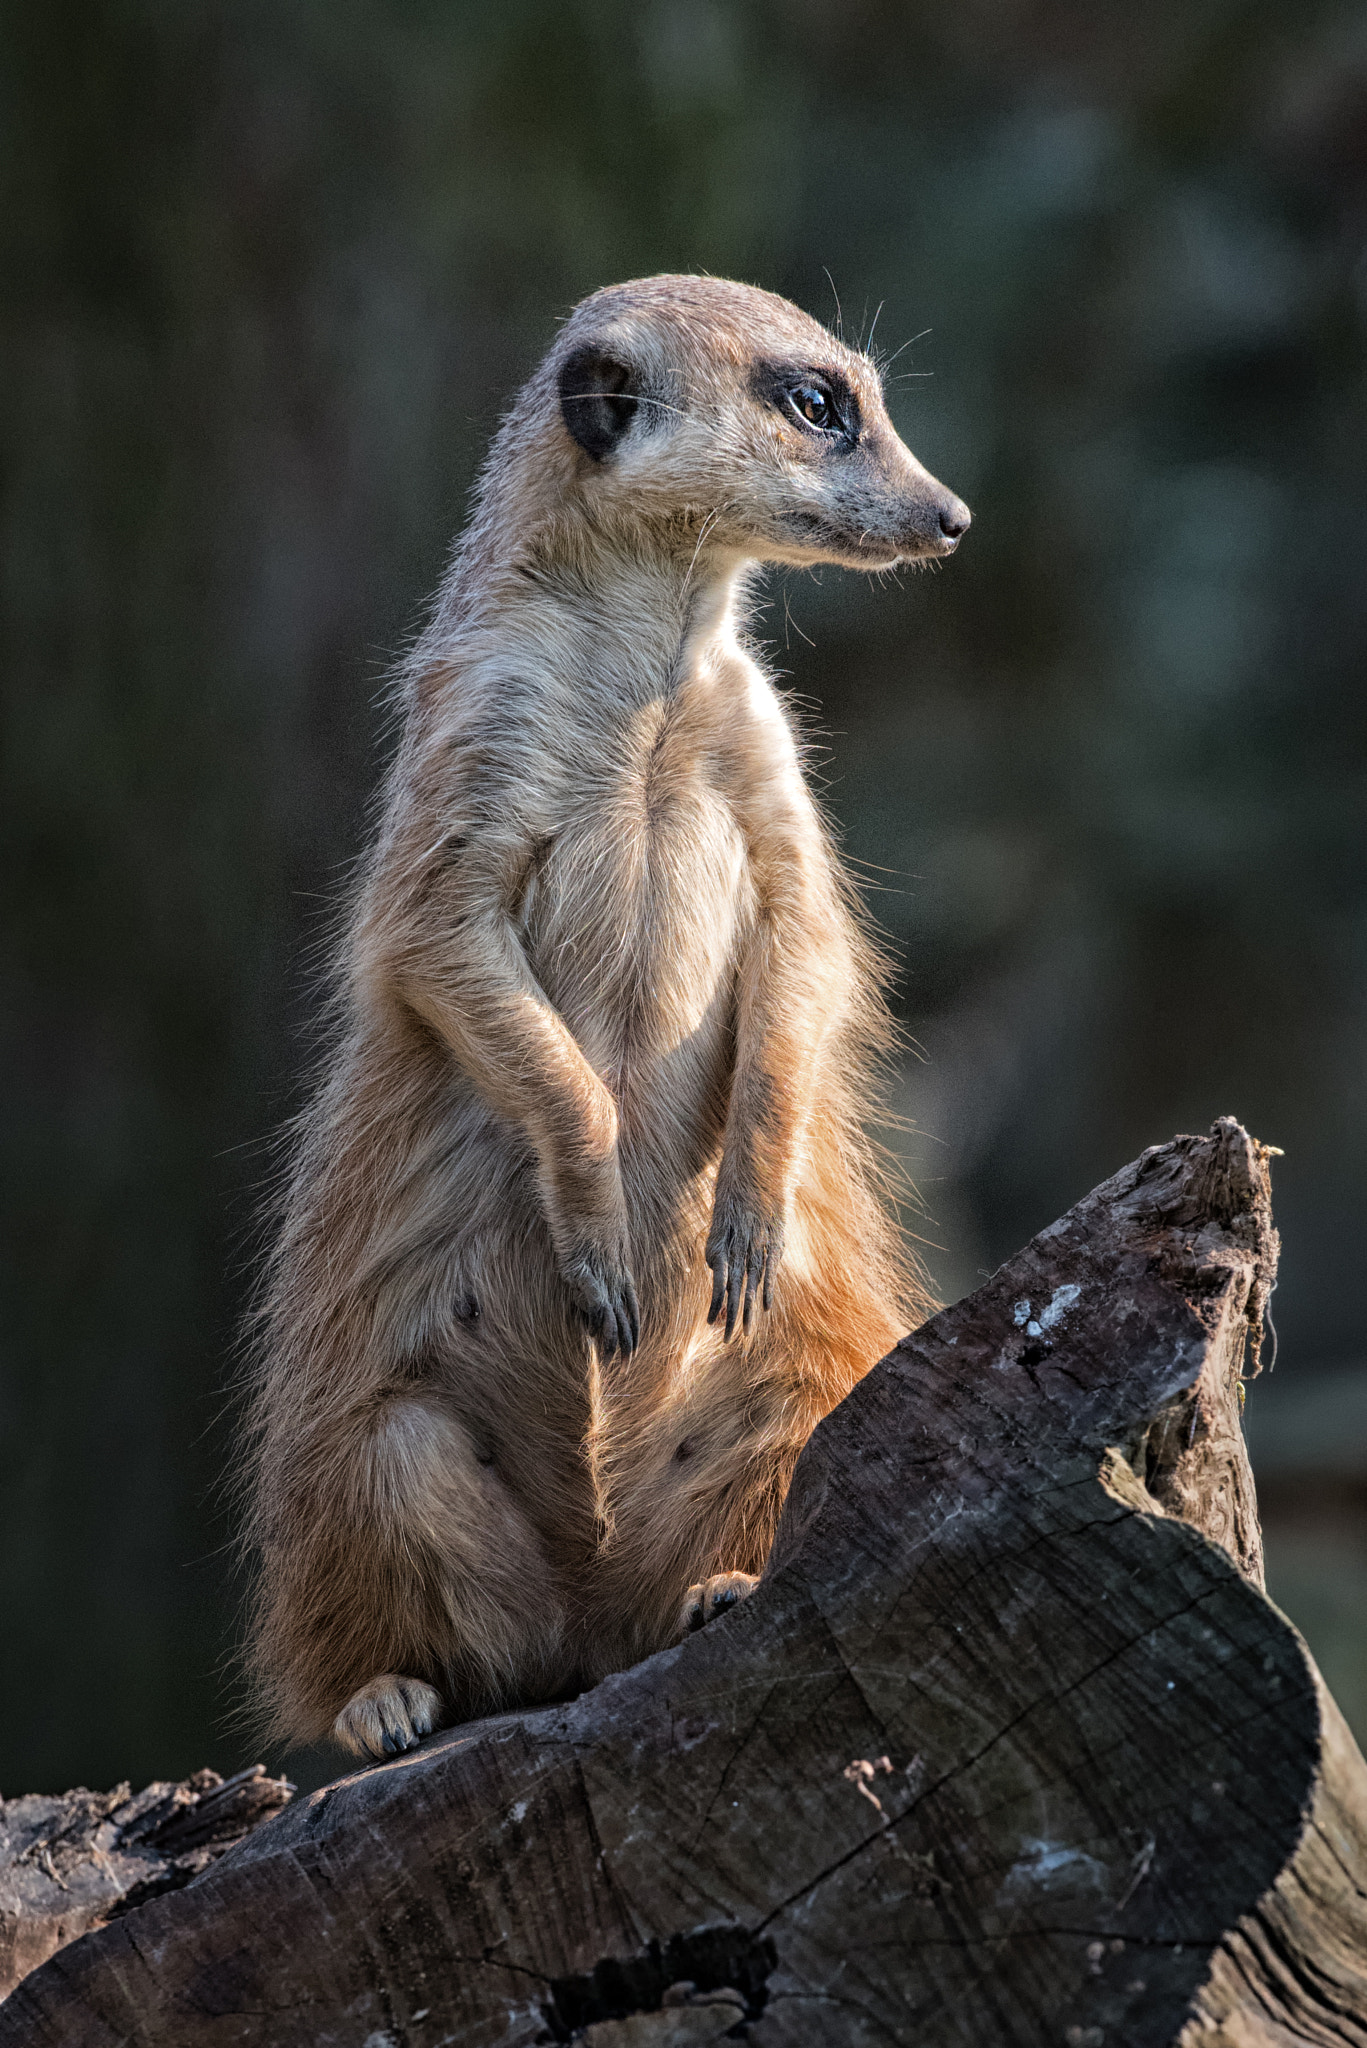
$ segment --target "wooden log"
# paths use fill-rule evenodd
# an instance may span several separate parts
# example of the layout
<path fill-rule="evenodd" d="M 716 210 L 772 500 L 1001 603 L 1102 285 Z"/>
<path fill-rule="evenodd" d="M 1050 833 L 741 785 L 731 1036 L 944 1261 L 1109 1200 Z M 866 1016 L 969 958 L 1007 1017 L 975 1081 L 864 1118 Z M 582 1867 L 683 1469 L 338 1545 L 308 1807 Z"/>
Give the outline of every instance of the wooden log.
<path fill-rule="evenodd" d="M 268 2044 L 380 2048 L 580 2041 L 592 2048 L 649 2048 L 727 2038 L 774 2044 L 1046 2044 L 1053 2048 L 1267 2048 L 1293 2042 L 1367 2044 L 1367 1770 L 1295 1631 L 1263 1596 L 1253 1491 L 1239 1427 L 1240 1380 L 1276 1265 L 1265 1153 L 1228 1119 L 1146 1154 L 1048 1229 L 981 1289 L 903 1342 L 819 1429 L 800 1463 L 769 1570 L 755 1597 L 696 1636 L 570 1703 L 463 1726 L 296 1803 L 183 1891 L 149 1903 L 58 1953 L 0 2008 L 0 2043 Z"/>
<path fill-rule="evenodd" d="M 178 1783 L 156 1781 L 133 1795 L 127 1782 L 106 1793 L 79 1789 L 60 1795 L 30 1795 L 0 1802 L 0 1999 L 60 1946 L 157 1896 L 188 1884 L 256 1826 L 282 1809 L 295 1789 L 257 1764 L 227 1779 L 207 1768 Z"/>

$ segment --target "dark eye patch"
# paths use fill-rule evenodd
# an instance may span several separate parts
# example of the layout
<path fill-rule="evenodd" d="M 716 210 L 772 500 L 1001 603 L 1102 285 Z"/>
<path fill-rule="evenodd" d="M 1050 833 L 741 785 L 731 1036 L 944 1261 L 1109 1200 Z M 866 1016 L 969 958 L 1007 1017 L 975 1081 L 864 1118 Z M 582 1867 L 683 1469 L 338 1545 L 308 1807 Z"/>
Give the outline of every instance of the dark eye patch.
<path fill-rule="evenodd" d="M 804 365 L 766 362 L 756 366 L 750 382 L 755 396 L 812 433 L 849 449 L 857 442 L 862 422 L 857 395 L 845 377 L 835 370 Z"/>

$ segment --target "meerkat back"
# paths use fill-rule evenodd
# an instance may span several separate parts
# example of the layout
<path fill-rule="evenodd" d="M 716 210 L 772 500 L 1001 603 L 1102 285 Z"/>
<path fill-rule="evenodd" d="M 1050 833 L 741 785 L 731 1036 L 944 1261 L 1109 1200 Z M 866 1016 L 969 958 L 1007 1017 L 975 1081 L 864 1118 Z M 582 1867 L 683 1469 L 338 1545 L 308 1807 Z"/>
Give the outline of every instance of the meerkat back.
<path fill-rule="evenodd" d="M 875 365 L 780 298 L 720 280 L 664 276 L 602 291 L 578 307 L 496 437 L 467 532 L 405 679 L 404 731 L 339 967 L 339 1031 L 303 1126 L 262 1305 L 252 1537 L 260 1557 L 251 1654 L 278 1730 L 376 1755 L 406 1747 L 444 1720 L 578 1689 L 746 1596 L 762 1569 L 794 1463 L 813 1426 L 925 1308 L 865 1138 L 871 1066 L 888 1037 L 875 960 L 806 782 L 792 725 L 745 639 L 746 579 L 763 562 L 876 569 L 951 554 L 968 525 L 968 510 L 920 467 L 889 425 Z"/>

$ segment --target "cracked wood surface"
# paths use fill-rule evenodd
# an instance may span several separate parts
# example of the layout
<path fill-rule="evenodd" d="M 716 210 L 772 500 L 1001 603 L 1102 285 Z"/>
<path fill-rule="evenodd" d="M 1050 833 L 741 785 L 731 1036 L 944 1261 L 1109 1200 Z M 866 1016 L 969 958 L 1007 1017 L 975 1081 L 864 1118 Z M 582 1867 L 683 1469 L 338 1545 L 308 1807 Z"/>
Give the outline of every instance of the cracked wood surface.
<path fill-rule="evenodd" d="M 1061 2044 L 1061 2048 L 1263 2048 L 1294 2042 L 1367 2044 L 1367 1770 L 1295 1631 L 1263 1596 L 1256 1510 L 1239 1424 L 1239 1376 L 1255 1349 L 1276 1256 L 1264 1151 L 1225 1118 L 1209 1134 L 1153 1149 L 1055 1223 L 979 1290 L 903 1342 L 819 1429 L 802 1458 L 766 1580 L 751 1601 L 694 1637 L 569 1704 L 466 1725 L 294 1804 L 189 1887 L 73 1944 L 28 1978 L 0 2012 L 0 2043 L 344 2044 L 376 2048 L 581 2041 L 591 2048 L 648 2048 L 729 2038 L 762 2044 Z"/>
<path fill-rule="evenodd" d="M 226 1780 L 208 1768 L 179 1783 L 157 1781 L 133 1795 L 127 1782 L 103 1794 L 81 1788 L 59 1795 L 28 1795 L 0 1802 L 0 1999 L 59 1947 L 155 1896 L 187 1885 L 230 1847 L 287 1803 L 295 1790 L 287 1781 L 270 1778 L 259 1763 Z"/>

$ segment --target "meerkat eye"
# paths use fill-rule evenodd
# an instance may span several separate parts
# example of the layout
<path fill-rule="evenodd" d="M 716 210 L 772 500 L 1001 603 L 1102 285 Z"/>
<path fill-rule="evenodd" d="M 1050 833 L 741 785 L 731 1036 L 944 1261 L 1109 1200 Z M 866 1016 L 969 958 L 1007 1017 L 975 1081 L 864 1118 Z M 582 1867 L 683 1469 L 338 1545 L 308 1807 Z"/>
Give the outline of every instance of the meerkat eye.
<path fill-rule="evenodd" d="M 822 438 L 833 450 L 851 451 L 859 444 L 862 422 L 858 393 L 838 370 L 809 369 L 791 361 L 759 361 L 752 372 L 750 387 L 753 396 L 764 406 L 774 408 L 789 421 Z"/>
<path fill-rule="evenodd" d="M 820 428 L 828 427 L 836 417 L 833 405 L 829 396 L 820 386 L 813 383 L 803 383 L 791 388 L 789 395 L 790 403 L 810 425 Z"/>
<path fill-rule="evenodd" d="M 843 433 L 847 431 L 846 422 L 836 397 L 827 384 L 811 376 L 785 386 L 782 396 L 789 410 L 796 415 L 807 425 L 821 432 Z"/>

